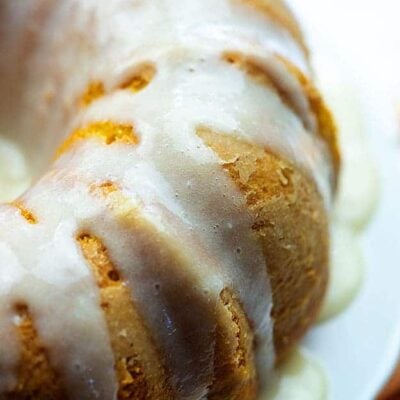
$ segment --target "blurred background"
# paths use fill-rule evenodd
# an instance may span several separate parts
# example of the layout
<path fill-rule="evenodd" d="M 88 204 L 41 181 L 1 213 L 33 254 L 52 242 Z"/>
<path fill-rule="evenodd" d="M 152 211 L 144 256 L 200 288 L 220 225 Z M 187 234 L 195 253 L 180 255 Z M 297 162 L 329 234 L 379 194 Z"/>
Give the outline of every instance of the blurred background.
<path fill-rule="evenodd" d="M 302 20 L 306 21 L 306 28 L 311 25 L 306 31 L 312 44 L 319 45 L 324 41 L 324 46 L 339 46 L 345 58 L 340 61 L 357 70 L 357 74 L 354 78 L 360 82 L 364 83 L 366 79 L 371 81 L 370 93 L 376 90 L 382 92 L 390 99 L 399 112 L 400 104 L 400 1 L 392 0 L 288 0 Z"/>

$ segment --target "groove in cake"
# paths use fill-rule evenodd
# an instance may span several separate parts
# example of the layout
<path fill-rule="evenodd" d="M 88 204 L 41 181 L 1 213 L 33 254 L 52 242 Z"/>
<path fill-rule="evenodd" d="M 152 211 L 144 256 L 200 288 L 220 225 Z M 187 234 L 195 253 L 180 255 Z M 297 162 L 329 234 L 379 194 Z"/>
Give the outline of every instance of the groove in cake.
<path fill-rule="evenodd" d="M 257 392 L 257 380 L 254 356 L 254 336 L 244 311 L 238 300 L 231 289 L 225 288 L 220 294 L 217 309 L 217 313 L 219 322 L 217 326 L 214 361 L 214 382 L 210 388 L 208 399 L 213 400 L 220 400 L 224 399 L 239 400 L 253 398 Z"/>
<path fill-rule="evenodd" d="M 100 290 L 101 305 L 107 322 L 111 343 L 115 358 L 115 367 L 119 385 L 118 394 L 118 400 L 133 399 L 150 399 L 167 398 L 167 385 L 162 383 L 165 378 L 165 373 L 147 328 L 133 302 L 129 291 L 116 267 L 112 262 L 105 246 L 99 238 L 87 233 L 82 233 L 76 238 L 85 259 L 92 271 Z"/>

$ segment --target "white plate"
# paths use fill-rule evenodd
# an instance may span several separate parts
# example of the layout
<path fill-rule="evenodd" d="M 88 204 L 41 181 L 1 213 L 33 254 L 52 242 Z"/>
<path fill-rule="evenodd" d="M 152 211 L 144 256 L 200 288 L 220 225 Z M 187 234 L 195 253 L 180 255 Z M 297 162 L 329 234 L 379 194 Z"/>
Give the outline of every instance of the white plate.
<path fill-rule="evenodd" d="M 366 50 L 363 58 L 359 47 L 367 48 L 372 26 L 367 23 L 372 14 L 367 15 L 364 26 L 361 21 L 371 9 L 372 2 L 363 2 L 365 9 L 361 9 L 361 2 L 357 0 L 334 0 L 290 0 L 309 34 L 317 70 L 324 70 L 326 82 L 326 73 L 342 74 L 346 83 L 343 87 L 343 96 L 348 95 L 345 86 L 349 83 L 358 95 L 366 132 L 375 162 L 379 170 L 381 188 L 379 208 L 363 237 L 363 246 L 367 267 L 364 284 L 357 298 L 347 310 L 337 317 L 314 328 L 305 341 L 305 346 L 326 369 L 330 388 L 330 398 L 334 400 L 368 400 L 373 398 L 382 386 L 396 363 L 400 346 L 400 147 L 396 139 L 396 117 L 391 99 L 381 82 L 390 80 L 385 70 L 379 70 L 378 55 Z M 385 0 L 378 4 L 373 2 L 379 20 L 379 8 L 392 6 L 395 13 L 396 2 Z M 377 30 L 375 40 L 388 46 Z M 381 72 L 382 76 L 374 75 L 372 71 Z M 354 7 L 359 7 L 360 13 L 356 13 Z M 342 88 L 334 88 L 339 93 Z M 400 39 L 400 28 L 397 35 Z M 358 42 L 364 37 L 363 43 Z M 350 21 L 352 15 L 354 24 Z"/>

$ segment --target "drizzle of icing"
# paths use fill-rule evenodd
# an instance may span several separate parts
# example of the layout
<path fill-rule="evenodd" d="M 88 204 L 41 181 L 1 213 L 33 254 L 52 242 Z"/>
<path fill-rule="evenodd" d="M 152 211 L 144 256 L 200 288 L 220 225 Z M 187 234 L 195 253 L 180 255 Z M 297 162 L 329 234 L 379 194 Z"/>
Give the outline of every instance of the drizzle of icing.
<path fill-rule="evenodd" d="M 350 226 L 350 228 L 345 224 L 332 220 L 332 226 L 331 269 L 330 279 L 327 292 L 319 318 L 322 321 L 333 317 L 341 312 L 351 303 L 358 291 L 362 283 L 364 275 L 364 260 L 358 236 Z"/>
<path fill-rule="evenodd" d="M 285 400 L 289 399 L 304 400 L 323 400 L 327 398 L 328 394 L 328 385 L 326 376 L 323 367 L 316 361 L 303 351 L 296 350 L 290 356 L 282 365 L 278 367 L 277 374 L 278 376 L 274 386 L 272 384 L 268 391 L 260 400 Z"/>

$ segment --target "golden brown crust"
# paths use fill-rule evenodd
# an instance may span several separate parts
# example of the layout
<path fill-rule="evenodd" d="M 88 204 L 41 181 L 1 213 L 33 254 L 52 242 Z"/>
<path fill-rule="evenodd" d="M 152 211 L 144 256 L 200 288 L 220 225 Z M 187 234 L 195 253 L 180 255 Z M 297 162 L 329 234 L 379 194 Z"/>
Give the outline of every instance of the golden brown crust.
<path fill-rule="evenodd" d="M 255 218 L 254 228 L 261 238 L 273 296 L 274 341 L 278 361 L 282 358 L 304 334 L 315 318 L 325 291 L 328 274 L 328 239 L 327 216 L 320 196 L 313 181 L 304 173 L 290 163 L 269 151 L 247 143 L 232 136 L 215 132 L 203 127 L 198 129 L 197 133 L 209 147 L 215 151 L 222 161 L 223 167 L 235 182 L 244 195 L 248 206 Z"/>
<path fill-rule="evenodd" d="M 84 127 L 76 129 L 63 143 L 56 153 L 56 158 L 60 156 L 67 151 L 78 141 L 90 138 L 97 138 L 107 145 L 110 145 L 116 142 L 120 142 L 128 144 L 135 145 L 139 143 L 139 139 L 132 125 L 116 123 L 109 121 L 99 121 L 97 122 L 93 122 Z"/>
<path fill-rule="evenodd" d="M 32 211 L 28 210 L 23 204 L 21 200 L 16 200 L 11 203 L 10 204 L 18 209 L 22 217 L 30 224 L 36 224 L 37 222 L 37 218 Z"/>
<path fill-rule="evenodd" d="M 208 399 L 213 400 L 221 400 L 225 399 L 236 400 L 245 400 L 255 398 L 257 391 L 257 380 L 254 356 L 254 336 L 245 314 L 238 300 L 231 290 L 225 288 L 220 295 L 220 302 L 217 307 L 218 326 L 216 332 L 216 339 L 214 361 L 214 381 L 209 390 Z"/>
<path fill-rule="evenodd" d="M 16 316 L 19 322 L 16 327 L 16 331 L 21 344 L 21 352 L 18 370 L 18 379 L 17 386 L 11 392 L 4 395 L 4 400 L 18 400 L 35 399 L 46 400 L 63 400 L 67 398 L 63 390 L 59 376 L 51 365 L 46 349 L 41 342 L 36 329 L 31 315 L 27 306 L 23 304 L 17 304 L 15 308 Z"/>
<path fill-rule="evenodd" d="M 85 107 L 89 106 L 92 102 L 102 97 L 105 93 L 105 89 L 103 83 L 99 81 L 92 81 L 94 82 L 90 82 L 85 90 L 82 94 L 79 99 L 79 104 L 81 107 Z"/>
<path fill-rule="evenodd" d="M 167 398 L 173 398 L 166 382 L 166 373 L 151 337 L 138 311 L 132 302 L 130 294 L 119 273 L 111 261 L 107 251 L 100 239 L 87 233 L 83 233 L 78 236 L 77 240 L 84 256 L 94 275 L 100 290 L 101 305 L 107 324 L 116 365 L 116 370 L 119 387 L 118 400 L 133 399 L 138 400 Z"/>
<path fill-rule="evenodd" d="M 136 68 L 133 74 L 123 82 L 120 86 L 121 89 L 128 89 L 134 93 L 138 92 L 143 89 L 151 82 L 154 77 L 156 73 L 155 67 L 151 64 L 144 63 L 136 67 Z"/>

